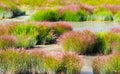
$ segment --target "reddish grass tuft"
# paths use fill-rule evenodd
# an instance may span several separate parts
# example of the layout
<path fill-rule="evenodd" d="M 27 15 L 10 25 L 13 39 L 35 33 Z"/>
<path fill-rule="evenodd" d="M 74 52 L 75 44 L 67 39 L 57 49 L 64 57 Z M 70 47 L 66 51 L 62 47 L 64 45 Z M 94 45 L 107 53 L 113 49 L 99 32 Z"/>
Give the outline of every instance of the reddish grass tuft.
<path fill-rule="evenodd" d="M 62 45 L 65 51 L 72 51 L 77 52 L 81 54 L 83 54 L 89 51 L 90 52 L 93 50 L 87 50 L 88 48 L 92 46 L 95 42 L 95 36 L 93 32 L 92 34 L 92 32 L 88 30 L 85 30 L 81 32 L 77 31 L 79 32 L 73 32 L 73 31 L 65 33 L 66 34 L 61 35 L 58 39 L 58 43 Z"/>
<path fill-rule="evenodd" d="M 1 37 L 0 35 L 0 48 L 5 49 L 10 47 L 14 47 L 17 43 L 17 40 L 15 36 L 6 35 L 2 35 Z"/>
<path fill-rule="evenodd" d="M 59 35 L 58 36 L 66 32 L 71 31 L 72 31 L 72 27 L 70 23 L 60 21 L 60 22 L 53 23 L 56 24 L 54 26 L 54 30 L 55 34 Z"/>

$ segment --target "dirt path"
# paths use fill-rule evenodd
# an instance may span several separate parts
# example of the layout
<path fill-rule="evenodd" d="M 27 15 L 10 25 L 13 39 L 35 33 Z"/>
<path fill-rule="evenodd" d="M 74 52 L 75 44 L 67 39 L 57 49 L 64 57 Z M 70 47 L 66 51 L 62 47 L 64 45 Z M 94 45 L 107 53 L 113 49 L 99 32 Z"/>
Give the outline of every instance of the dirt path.
<path fill-rule="evenodd" d="M 93 71 L 92 66 L 92 62 L 95 57 L 96 56 L 84 56 L 83 58 L 85 59 L 84 64 L 81 70 L 80 74 L 94 74 Z"/>

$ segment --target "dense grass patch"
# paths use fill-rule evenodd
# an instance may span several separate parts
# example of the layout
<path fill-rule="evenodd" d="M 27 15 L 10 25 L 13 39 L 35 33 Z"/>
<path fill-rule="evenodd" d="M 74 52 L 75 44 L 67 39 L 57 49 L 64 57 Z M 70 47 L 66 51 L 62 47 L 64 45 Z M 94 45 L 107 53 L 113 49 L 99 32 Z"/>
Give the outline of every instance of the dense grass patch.
<path fill-rule="evenodd" d="M 71 51 L 76 52 L 80 54 L 84 54 L 88 52 L 89 53 L 90 53 L 94 50 L 91 49 L 93 45 L 95 42 L 95 35 L 91 32 L 87 30 L 86 30 L 82 32 L 70 32 L 66 33 L 59 38 L 58 41 L 63 47 L 65 51 Z"/>
<path fill-rule="evenodd" d="M 0 35 L 0 49 L 4 49 L 4 50 L 8 48 L 12 48 L 16 46 L 17 42 L 17 40 L 15 36 L 6 35 L 2 35 L 1 37 Z"/>
<path fill-rule="evenodd" d="M 1 51 L 0 54 L 0 68 L 6 73 L 13 73 L 11 74 L 17 73 L 21 73 L 23 74 L 28 72 L 29 73 L 49 73 L 53 74 L 58 73 L 75 74 L 79 74 L 77 73 L 81 70 L 82 64 L 83 63 L 82 56 L 81 58 L 78 54 L 67 52 L 63 53 L 65 52 L 55 51 L 51 51 L 35 50 L 19 50 L 9 49 L 5 51 Z"/>
<path fill-rule="evenodd" d="M 109 33 L 105 32 L 100 32 L 96 34 L 96 41 L 94 45 L 93 52 L 95 53 L 99 53 L 106 54 L 110 53 L 111 50 L 110 45 L 110 38 Z"/>
<path fill-rule="evenodd" d="M 93 13 L 92 18 L 93 21 L 112 21 L 113 20 L 113 16 L 111 12 L 107 11 L 101 11 Z"/>
<path fill-rule="evenodd" d="M 38 11 L 31 16 L 30 20 L 37 21 L 57 21 L 58 20 L 58 16 L 57 11 L 53 10 L 42 10 Z"/>
<path fill-rule="evenodd" d="M 109 74 L 107 73 L 112 74 L 118 73 L 119 74 L 120 72 L 120 66 L 119 68 L 120 62 L 120 56 L 118 51 L 117 53 L 111 54 L 113 55 L 105 56 L 98 56 L 98 57 L 94 59 L 93 64 L 93 69 L 95 74 L 102 74 L 100 73 L 105 74 Z"/>
<path fill-rule="evenodd" d="M 114 16 L 114 21 L 116 22 L 120 22 L 120 12 L 117 12 Z"/>
<path fill-rule="evenodd" d="M 38 26 L 37 24 L 37 29 L 38 33 L 37 40 L 38 40 L 37 44 L 48 44 L 55 43 L 57 38 L 64 33 L 72 30 L 72 28 L 70 24 L 66 22 L 54 22 L 56 23 L 48 22 L 41 22 L 41 24 L 40 22 Z"/>
<path fill-rule="evenodd" d="M 18 40 L 18 42 L 16 46 L 17 47 L 24 47 L 25 48 L 32 47 L 36 44 L 37 40 L 36 41 L 37 32 L 35 26 L 30 24 L 19 24 L 17 25 L 12 25 L 8 27 L 9 34 L 16 36 L 17 40 Z"/>

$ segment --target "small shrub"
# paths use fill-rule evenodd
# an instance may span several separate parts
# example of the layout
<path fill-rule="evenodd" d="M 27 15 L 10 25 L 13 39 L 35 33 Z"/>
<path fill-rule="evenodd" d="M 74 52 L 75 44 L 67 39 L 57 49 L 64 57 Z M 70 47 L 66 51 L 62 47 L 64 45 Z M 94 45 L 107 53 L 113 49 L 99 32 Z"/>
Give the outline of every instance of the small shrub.
<path fill-rule="evenodd" d="M 24 52 L 19 52 L 21 53 L 14 51 L 16 50 L 11 49 L 13 50 L 10 49 L 6 51 L 1 51 L 0 56 L 0 67 L 5 73 L 9 72 L 7 73 L 12 73 L 13 74 L 18 71 L 23 71 L 28 69 L 29 58 L 27 54 Z"/>
<path fill-rule="evenodd" d="M 20 10 L 20 9 L 14 6 L 15 7 L 11 7 L 11 11 L 13 12 L 13 18 L 16 17 L 20 16 L 25 15 L 25 12 Z"/>
<path fill-rule="evenodd" d="M 110 37 L 111 35 L 111 46 L 113 50 L 120 50 L 120 44 L 119 46 L 120 42 L 120 34 L 119 36 L 120 32 L 120 28 L 112 28 L 110 32 L 111 33 Z"/>
<path fill-rule="evenodd" d="M 94 43 L 95 43 L 95 35 L 91 32 L 87 30 L 82 31 L 84 32 L 69 32 L 62 35 L 58 40 L 58 41 L 63 47 L 65 51 L 72 51 L 77 52 L 81 54 L 85 54 L 87 51 L 89 53 L 93 51 L 91 48 L 92 48 Z"/>
<path fill-rule="evenodd" d="M 0 19 L 6 18 L 10 18 L 14 16 L 13 15 L 12 11 L 3 7 L 0 7 Z"/>
<path fill-rule="evenodd" d="M 117 54 L 113 54 L 108 56 L 100 56 L 96 58 L 93 62 L 93 67 L 95 74 L 109 74 L 107 73 L 112 74 L 119 74 L 120 72 L 120 66 L 119 68 L 120 62 L 120 56 L 117 52 Z"/>
<path fill-rule="evenodd" d="M 2 35 L 1 37 L 0 35 L 0 48 L 2 49 L 6 49 L 11 47 L 15 47 L 17 43 L 17 40 L 15 36 L 6 35 Z"/>
<path fill-rule="evenodd" d="M 59 36 L 66 32 L 71 31 L 72 31 L 72 27 L 69 23 L 63 22 L 56 22 L 54 26 L 53 27 L 54 33 L 58 36 Z"/>
<path fill-rule="evenodd" d="M 6 27 L 2 25 L 0 25 L 0 36 L 3 35 L 7 34 L 8 32 Z"/>
<path fill-rule="evenodd" d="M 60 20 L 65 21 L 79 21 L 79 15 L 75 12 L 68 11 L 64 11 L 60 17 Z"/>
<path fill-rule="evenodd" d="M 89 13 L 88 15 L 85 11 L 82 10 L 79 10 L 77 13 L 79 17 L 79 21 L 86 21 L 88 18 Z"/>
<path fill-rule="evenodd" d="M 48 72 L 52 72 L 50 73 L 53 74 L 56 72 L 60 65 L 62 61 L 63 55 L 63 53 L 61 52 L 55 52 L 51 51 L 51 52 L 48 53 L 48 51 L 45 55 L 44 61 L 45 65 L 45 66 Z"/>
<path fill-rule="evenodd" d="M 101 72 L 102 68 L 106 61 L 107 63 L 108 60 L 108 56 L 97 56 L 93 61 L 92 65 L 94 74 L 101 74 Z"/>
<path fill-rule="evenodd" d="M 31 60 L 31 64 L 30 62 L 31 67 L 31 71 L 34 73 L 45 73 L 45 68 L 44 61 L 44 57 L 45 51 L 39 49 L 35 49 L 33 50 L 26 50 L 26 53 L 30 55 L 32 59 Z"/>
<path fill-rule="evenodd" d="M 63 60 L 61 64 L 58 69 L 58 71 L 62 71 L 66 74 L 76 74 L 80 73 L 81 68 L 83 63 L 83 61 L 81 57 L 82 56 L 80 56 L 75 53 L 69 52 L 65 52 L 63 55 Z"/>
<path fill-rule="evenodd" d="M 16 46 L 17 47 L 24 47 L 25 48 L 32 47 L 37 43 L 36 36 L 37 38 L 37 34 L 36 27 L 34 25 L 28 24 L 16 24 L 18 25 L 13 25 L 8 27 L 8 30 L 9 34 L 16 36 L 18 42 Z"/>
<path fill-rule="evenodd" d="M 50 44 L 55 42 L 55 38 L 56 38 L 53 31 L 53 23 L 47 22 L 43 22 L 38 25 L 37 26 L 38 35 L 37 38 L 38 41 L 37 44 Z"/>
<path fill-rule="evenodd" d="M 105 11 L 100 11 L 94 12 L 92 16 L 92 20 L 98 21 L 96 20 L 101 21 L 112 21 L 113 19 L 112 13 L 109 11 L 107 11 L 103 10 Z"/>
<path fill-rule="evenodd" d="M 96 41 L 94 47 L 94 52 L 97 53 L 107 54 L 110 53 L 110 38 L 109 33 L 105 32 L 100 32 L 96 34 Z"/>
<path fill-rule="evenodd" d="M 114 55 L 110 57 L 108 61 L 107 61 L 103 67 L 103 73 L 105 74 L 109 74 L 107 73 L 112 74 L 117 74 L 115 73 L 119 74 L 120 72 L 120 55 L 116 54 L 118 55 Z"/>
<path fill-rule="evenodd" d="M 120 12 L 117 12 L 114 16 L 114 21 L 116 22 L 120 22 Z"/>
<path fill-rule="evenodd" d="M 51 10 L 40 10 L 42 11 L 38 11 L 31 16 L 30 20 L 37 21 L 57 21 L 58 20 L 58 16 L 57 11 L 53 10 L 55 11 Z"/>

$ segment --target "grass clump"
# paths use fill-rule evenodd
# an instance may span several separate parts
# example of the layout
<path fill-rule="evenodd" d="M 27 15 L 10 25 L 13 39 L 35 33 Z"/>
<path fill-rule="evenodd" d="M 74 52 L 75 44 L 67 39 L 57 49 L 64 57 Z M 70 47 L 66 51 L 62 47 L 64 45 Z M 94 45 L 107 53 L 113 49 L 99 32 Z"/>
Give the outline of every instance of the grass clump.
<path fill-rule="evenodd" d="M 60 70 L 62 69 L 65 73 L 66 74 L 76 74 L 80 73 L 80 72 L 82 65 L 83 62 L 82 59 L 78 54 L 70 52 L 66 52 L 65 54 L 64 52 L 63 59 L 61 66 L 57 69 Z"/>
<path fill-rule="evenodd" d="M 120 62 L 120 56 L 118 52 L 116 53 L 114 53 L 110 55 L 106 56 L 98 56 L 98 57 L 94 59 L 93 64 L 94 73 L 97 74 L 109 74 L 107 73 L 112 74 L 117 74 L 115 73 L 119 74 L 120 72 L 120 66 L 119 68 Z"/>
<path fill-rule="evenodd" d="M 15 51 L 11 49 L 10 49 L 6 51 L 1 51 L 0 56 L 0 68 L 6 73 L 10 73 L 14 74 L 18 71 L 22 71 L 27 69 L 28 65 L 27 63 L 29 62 L 28 58 L 29 58 L 27 54 L 24 52 L 20 52 L 20 53 Z"/>
<path fill-rule="evenodd" d="M 95 9 L 92 15 L 91 19 L 95 21 L 113 21 L 113 15 L 111 11 L 110 13 L 110 11 L 103 8 L 98 8 L 96 9 Z"/>
<path fill-rule="evenodd" d="M 60 17 L 60 20 L 65 21 L 77 21 L 75 22 L 80 21 L 86 21 L 87 19 L 87 14 L 83 11 L 81 10 L 76 12 L 65 10 L 67 11 L 64 11 Z"/>
<path fill-rule="evenodd" d="M 105 32 L 100 32 L 96 34 L 96 41 L 94 47 L 94 52 L 97 53 L 107 54 L 110 53 L 111 49 L 110 48 L 110 38 L 109 33 Z"/>
<path fill-rule="evenodd" d="M 33 47 L 37 42 L 36 38 L 37 34 L 37 32 L 35 26 L 30 24 L 19 24 L 17 25 L 9 26 L 8 28 L 9 34 L 16 36 L 18 42 L 16 46 L 17 47 L 22 47 L 26 48 Z"/>
<path fill-rule="evenodd" d="M 114 16 L 114 21 L 116 22 L 120 22 L 120 12 L 117 12 Z"/>
<path fill-rule="evenodd" d="M 37 29 L 38 33 L 37 38 L 38 41 L 37 44 L 50 44 L 55 42 L 55 38 L 57 37 L 55 37 L 52 27 L 53 29 L 53 23 L 47 22 L 44 22 L 40 23 L 38 26 L 37 24 Z"/>
<path fill-rule="evenodd" d="M 111 35 L 111 46 L 113 50 L 120 50 L 120 44 L 119 46 L 120 42 L 120 34 L 119 36 L 120 32 L 120 28 L 112 28 L 110 32 L 111 33 L 110 37 Z"/>
<path fill-rule="evenodd" d="M 58 16 L 57 11 L 53 10 L 40 10 L 42 11 L 38 11 L 32 15 L 31 14 L 30 20 L 37 21 L 57 21 L 58 20 Z"/>
<path fill-rule="evenodd" d="M 37 27 L 38 34 L 37 39 L 38 40 L 37 44 L 48 44 L 55 43 L 57 38 L 64 33 L 72 30 L 72 28 L 70 24 L 65 22 L 57 22 L 53 23 L 49 22 L 42 22 L 38 24 Z"/>
<path fill-rule="evenodd" d="M 0 35 L 0 48 L 6 50 L 4 49 L 15 47 L 17 43 L 17 40 L 15 36 L 6 35 L 2 35 L 1 37 Z"/>
<path fill-rule="evenodd" d="M 58 36 L 59 36 L 66 32 L 72 31 L 72 27 L 69 23 L 65 22 L 56 22 L 53 27 L 54 31 L 54 33 Z"/>
<path fill-rule="evenodd" d="M 95 35 L 91 32 L 87 30 L 85 30 L 81 32 L 69 32 L 62 35 L 58 40 L 58 41 L 63 47 L 65 51 L 71 51 L 76 52 L 81 54 L 90 53 L 94 50 L 90 49 L 92 48 L 94 43 L 95 43 Z"/>

